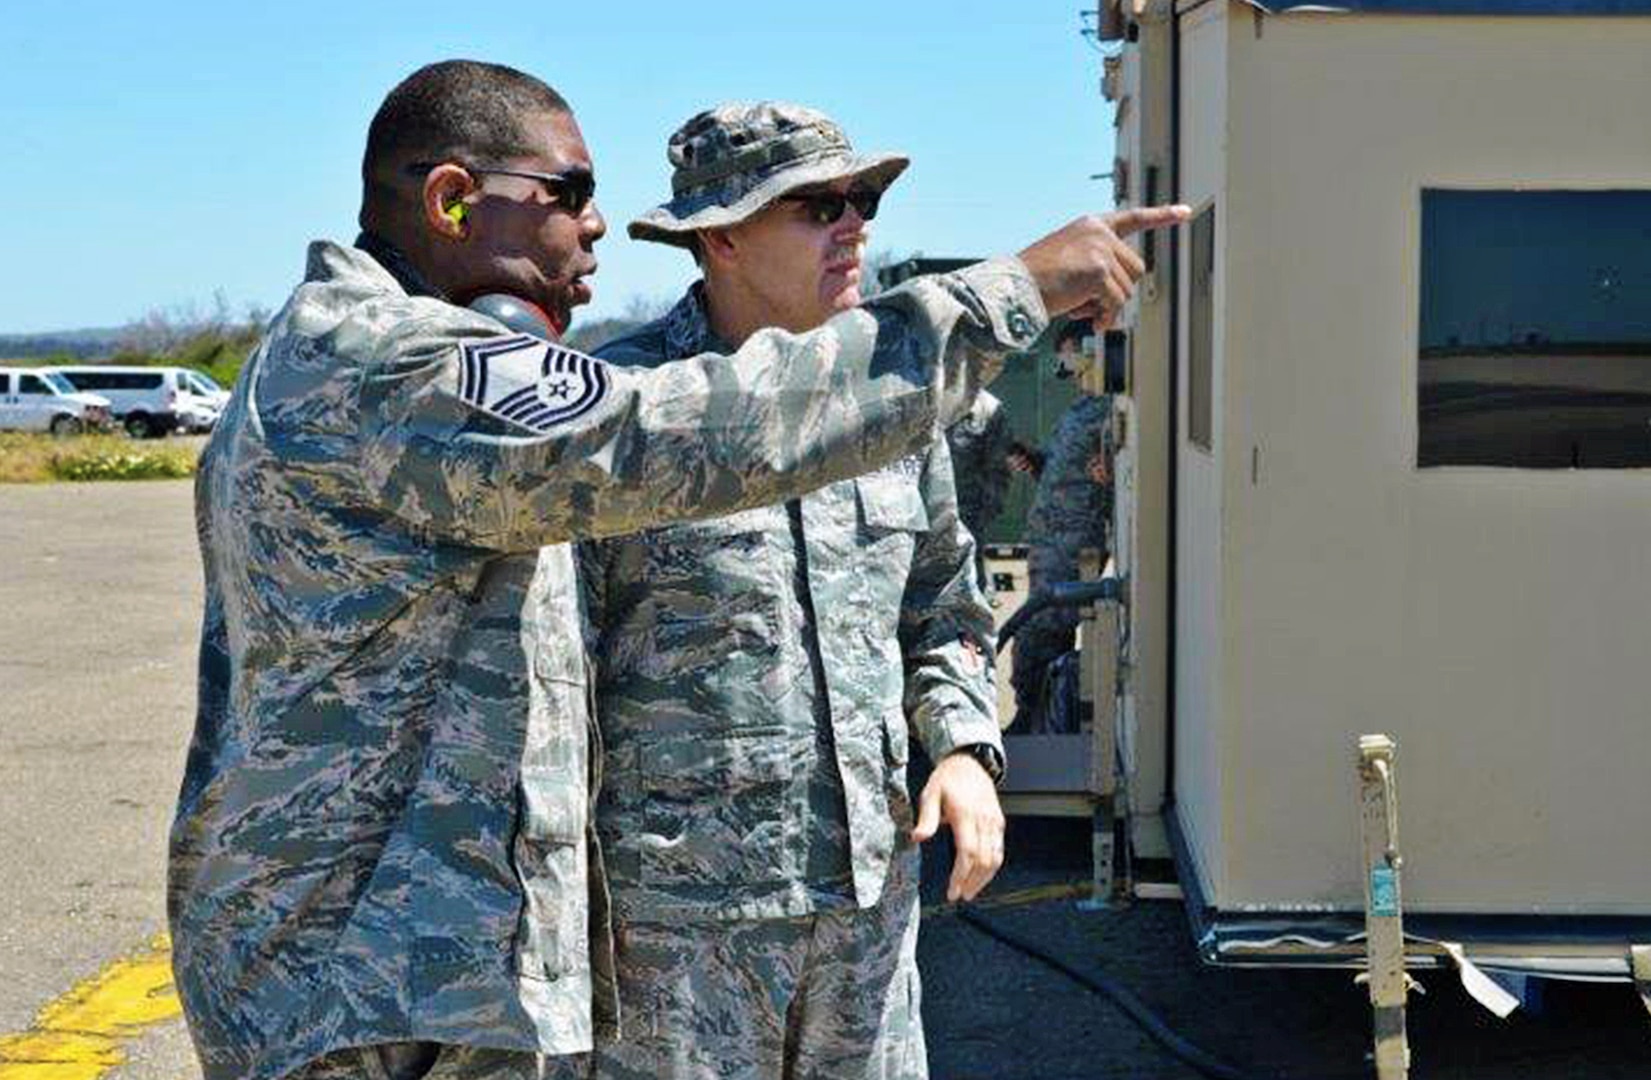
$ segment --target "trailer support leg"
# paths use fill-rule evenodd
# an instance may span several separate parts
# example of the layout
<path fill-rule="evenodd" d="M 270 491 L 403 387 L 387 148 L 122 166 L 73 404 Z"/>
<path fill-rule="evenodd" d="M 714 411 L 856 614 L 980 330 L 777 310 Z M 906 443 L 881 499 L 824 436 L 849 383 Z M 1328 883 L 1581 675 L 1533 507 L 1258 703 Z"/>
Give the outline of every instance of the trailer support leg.
<path fill-rule="evenodd" d="M 1115 836 L 1115 825 L 1110 796 L 1099 796 L 1094 799 L 1091 821 L 1092 873 L 1090 897 L 1077 901 L 1080 910 L 1106 910 L 1115 906 L 1118 890 Z"/>
<path fill-rule="evenodd" d="M 1386 735 L 1366 735 L 1359 738 L 1359 772 L 1362 824 L 1368 967 L 1366 976 L 1373 1013 L 1375 1063 L 1379 1080 L 1406 1080 L 1410 1062 L 1405 1011 L 1409 980 L 1406 970 L 1400 882 L 1401 857 L 1398 846 L 1398 810 L 1393 765 L 1396 744 Z"/>
<path fill-rule="evenodd" d="M 1128 810 L 1121 791 L 1122 777 L 1117 758 L 1118 637 L 1119 606 L 1112 602 L 1099 602 L 1082 612 L 1080 660 L 1082 698 L 1090 703 L 1090 774 L 1086 781 L 1091 802 L 1092 888 L 1090 897 L 1078 905 L 1085 910 L 1104 910 L 1124 903 L 1129 898 L 1127 839 L 1120 845 L 1121 822 Z M 1086 549 L 1080 553 L 1080 569 L 1084 581 L 1100 578 L 1103 569 L 1097 550 Z"/>

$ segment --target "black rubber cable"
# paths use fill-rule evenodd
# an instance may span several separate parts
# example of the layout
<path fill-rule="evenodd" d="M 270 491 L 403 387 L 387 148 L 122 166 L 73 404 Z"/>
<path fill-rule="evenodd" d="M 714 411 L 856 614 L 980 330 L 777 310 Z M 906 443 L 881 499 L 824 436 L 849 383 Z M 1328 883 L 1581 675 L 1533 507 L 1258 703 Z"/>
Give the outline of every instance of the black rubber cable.
<path fill-rule="evenodd" d="M 1146 1033 L 1178 1059 L 1211 1080 L 1294 1080 L 1288 1073 L 1263 1074 L 1247 1073 L 1216 1058 L 1176 1033 L 1143 1002 L 1118 980 L 1103 973 L 1087 973 L 1079 970 L 1040 947 L 1016 936 L 970 908 L 959 906 L 951 909 L 951 913 L 985 935 L 1057 971 L 1083 987 L 1111 1001 Z M 1527 1065 L 1537 1062 L 1560 1062 L 1574 1059 L 1577 1054 L 1597 1049 L 1606 1044 L 1595 1038 L 1537 1050 L 1522 1049 L 1514 1056 L 1476 1058 L 1476 1065 Z M 1373 1075 L 1372 1067 L 1335 1073 L 1315 1073 L 1310 1080 L 1366 1080 Z"/>
<path fill-rule="evenodd" d="M 1080 985 L 1110 1000 L 1148 1035 L 1177 1058 L 1212 1080 L 1258 1080 L 1216 1058 L 1176 1033 L 1130 990 L 1117 980 L 1103 973 L 1083 972 L 1038 946 L 1019 938 L 973 910 L 961 907 L 955 910 L 958 918 L 985 935 L 1054 969 Z"/>

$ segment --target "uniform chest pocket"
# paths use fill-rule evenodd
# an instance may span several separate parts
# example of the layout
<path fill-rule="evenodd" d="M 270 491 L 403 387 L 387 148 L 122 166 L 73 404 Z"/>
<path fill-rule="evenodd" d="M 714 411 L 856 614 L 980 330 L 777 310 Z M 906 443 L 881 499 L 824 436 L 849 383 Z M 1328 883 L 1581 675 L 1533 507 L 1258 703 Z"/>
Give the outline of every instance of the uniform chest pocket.
<path fill-rule="evenodd" d="M 791 747 L 786 729 L 759 729 L 685 734 L 649 743 L 641 748 L 639 762 L 648 794 L 640 856 L 644 885 L 710 888 L 745 883 L 770 882 L 794 877 L 798 868 L 787 801 L 793 778 Z"/>
<path fill-rule="evenodd" d="M 855 575 L 852 595 L 862 611 L 858 626 L 873 649 L 892 649 L 898 626 L 901 591 L 915 560 L 920 535 L 929 529 L 930 520 L 915 477 L 889 470 L 855 479 L 859 523 L 856 531 L 857 561 L 864 571 Z"/>
<path fill-rule="evenodd" d="M 769 575 L 771 537 L 788 535 L 784 507 L 759 507 L 722 517 L 650 531 L 637 538 L 642 555 L 639 577 L 648 582 L 650 591 L 704 597 L 735 595 L 764 585 Z"/>

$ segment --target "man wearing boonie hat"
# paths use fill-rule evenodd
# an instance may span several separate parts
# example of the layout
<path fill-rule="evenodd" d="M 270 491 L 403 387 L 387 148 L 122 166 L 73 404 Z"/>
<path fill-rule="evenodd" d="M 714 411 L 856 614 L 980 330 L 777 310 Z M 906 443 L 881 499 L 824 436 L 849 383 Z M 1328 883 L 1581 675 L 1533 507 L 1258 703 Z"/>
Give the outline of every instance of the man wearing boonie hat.
<path fill-rule="evenodd" d="M 926 1077 L 915 948 L 919 914 L 917 844 L 948 824 L 958 847 L 947 894 L 972 899 L 1002 864 L 1004 822 L 994 785 L 1004 766 L 992 684 L 993 622 L 976 574 L 973 540 L 961 524 L 947 443 L 938 439 L 927 452 L 783 504 L 583 545 L 580 567 L 588 595 L 605 771 L 598 810 L 616 920 L 621 1039 L 596 1045 L 596 1074 L 605 1077 Z M 730 351 L 767 326 L 803 333 L 861 301 L 860 265 L 870 218 L 908 160 L 896 154 L 860 155 L 828 117 L 795 104 L 726 104 L 694 116 L 669 139 L 674 198 L 630 223 L 630 236 L 692 249 L 704 275 L 666 316 L 597 351 L 615 365 L 649 367 L 710 349 Z M 938 764 L 914 811 L 906 792 L 908 729 Z"/>

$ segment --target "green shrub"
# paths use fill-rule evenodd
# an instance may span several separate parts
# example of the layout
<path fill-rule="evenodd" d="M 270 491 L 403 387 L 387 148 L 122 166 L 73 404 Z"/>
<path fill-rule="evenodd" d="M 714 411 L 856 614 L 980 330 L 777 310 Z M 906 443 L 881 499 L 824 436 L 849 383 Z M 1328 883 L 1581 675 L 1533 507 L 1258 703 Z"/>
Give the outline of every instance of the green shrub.
<path fill-rule="evenodd" d="M 196 464 L 194 452 L 171 450 L 82 448 L 53 455 L 50 464 L 52 475 L 59 480 L 80 481 L 170 479 L 189 477 L 194 473 Z"/>
<path fill-rule="evenodd" d="M 58 480 L 132 480 L 186 478 L 194 473 L 200 446 L 199 440 L 137 442 L 120 435 L 96 434 L 57 438 L 45 434 L 0 432 L 0 483 L 34 483 Z"/>

